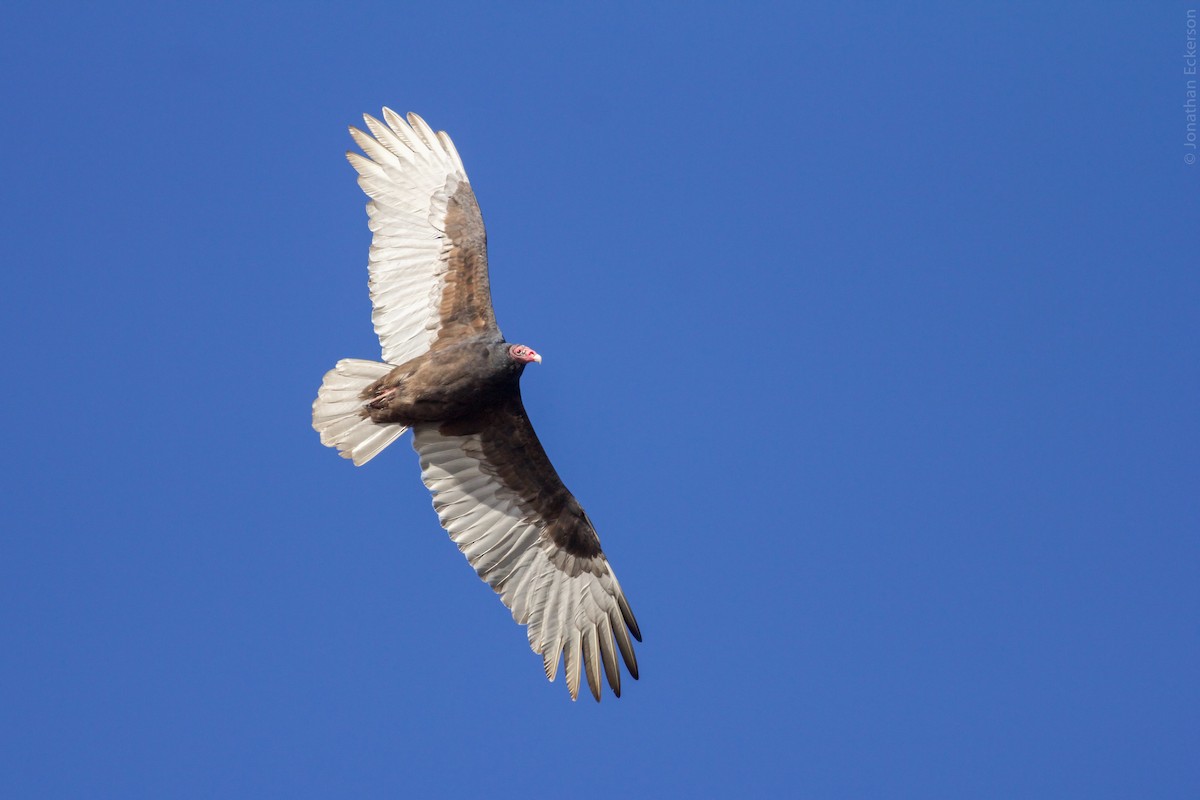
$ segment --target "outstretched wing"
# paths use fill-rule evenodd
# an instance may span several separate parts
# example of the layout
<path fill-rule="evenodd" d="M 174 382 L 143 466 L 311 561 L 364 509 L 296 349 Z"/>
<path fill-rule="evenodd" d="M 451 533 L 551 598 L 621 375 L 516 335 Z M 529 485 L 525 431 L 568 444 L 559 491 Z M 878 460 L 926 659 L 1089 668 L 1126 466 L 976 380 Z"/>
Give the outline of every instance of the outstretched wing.
<path fill-rule="evenodd" d="M 399 365 L 441 344 L 490 332 L 500 336 L 491 304 L 486 251 L 486 236 L 480 211 L 459 156 L 447 133 L 433 131 L 418 115 L 410 113 L 407 122 L 388 108 L 382 109 L 386 124 L 368 115 L 363 116 L 371 135 L 352 127 L 350 133 L 367 157 L 348 151 L 347 158 L 360 175 L 359 184 L 372 201 L 366 205 L 373 234 L 369 268 L 374 327 L 381 343 L 384 361 Z"/>
<path fill-rule="evenodd" d="M 553 682 L 562 655 L 571 699 L 577 698 L 582 667 L 594 698 L 599 702 L 601 665 L 614 694 L 620 696 L 620 673 L 615 652 L 619 651 L 629 672 L 636 679 L 639 673 L 629 633 L 641 641 L 639 628 L 588 517 L 555 472 L 526 415 L 518 393 L 507 402 L 468 421 L 414 426 L 413 445 L 420 457 L 423 480 L 433 495 L 433 502 L 441 522 L 478 574 L 497 592 L 518 623 L 527 625 L 530 647 L 542 656 L 547 677 Z"/>

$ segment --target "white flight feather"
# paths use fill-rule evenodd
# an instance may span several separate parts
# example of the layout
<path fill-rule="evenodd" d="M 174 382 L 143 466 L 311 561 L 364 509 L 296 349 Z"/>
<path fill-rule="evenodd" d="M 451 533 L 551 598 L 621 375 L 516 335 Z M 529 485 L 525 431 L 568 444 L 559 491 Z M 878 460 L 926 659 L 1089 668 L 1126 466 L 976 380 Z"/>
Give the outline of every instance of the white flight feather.
<path fill-rule="evenodd" d="M 437 336 L 442 289 L 448 266 L 449 243 L 445 241 L 446 204 L 460 183 L 469 183 L 458 154 L 445 135 L 435 134 L 421 118 L 411 113 L 407 121 L 388 109 L 384 109 L 386 124 L 368 115 L 363 118 L 369 133 L 351 127 L 351 135 L 364 154 L 347 153 L 348 160 L 360 174 L 359 184 L 372 201 L 367 206 L 369 225 L 374 234 L 369 257 L 370 287 L 374 309 L 372 317 L 386 363 L 400 364 L 427 351 Z"/>
<path fill-rule="evenodd" d="M 479 575 L 497 592 L 518 623 L 526 625 L 530 648 L 541 656 L 549 678 L 553 681 L 560 657 L 564 655 L 568 689 L 576 698 L 583 675 L 593 687 L 601 672 L 616 668 L 613 636 L 629 645 L 618 604 L 619 588 L 606 561 L 569 556 L 565 560 L 568 571 L 572 565 L 585 566 L 572 576 L 551 561 L 558 548 L 545 536 L 539 520 L 530 517 L 515 494 L 495 477 L 486 462 L 478 435 L 449 436 L 439 433 L 436 426 L 422 425 L 414 429 L 413 446 L 420 456 L 423 480 L 432 492 L 434 506 L 444 527 Z M 610 685 L 619 686 L 619 677 L 609 676 Z M 621 634 L 613 628 L 622 625 Z"/>
<path fill-rule="evenodd" d="M 365 464 L 408 429 L 400 424 L 378 424 L 361 414 L 364 402 L 360 395 L 365 388 L 394 369 L 390 364 L 353 359 L 342 359 L 325 376 L 317 397 L 313 404 L 313 427 L 320 433 L 323 444 L 337 448 L 340 455 L 353 461 L 357 465 Z"/>

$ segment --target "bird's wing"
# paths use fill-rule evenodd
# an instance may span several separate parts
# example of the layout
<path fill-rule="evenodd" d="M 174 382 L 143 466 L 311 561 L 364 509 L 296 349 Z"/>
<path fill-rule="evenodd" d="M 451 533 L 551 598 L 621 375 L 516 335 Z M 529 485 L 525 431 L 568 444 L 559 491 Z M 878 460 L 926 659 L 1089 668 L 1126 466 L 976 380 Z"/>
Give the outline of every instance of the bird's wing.
<path fill-rule="evenodd" d="M 542 656 L 547 677 L 553 682 L 561 655 L 565 657 L 566 682 L 573 700 L 578 696 L 581 666 L 593 695 L 599 701 L 601 666 L 615 695 L 620 696 L 620 674 L 616 656 L 618 649 L 630 674 L 636 679 L 639 673 L 630 634 L 641 641 L 640 630 L 586 514 L 558 477 L 527 418 L 518 393 L 506 402 L 468 421 L 414 426 L 413 445 L 420 457 L 423 480 L 433 495 L 433 502 L 441 522 L 478 574 L 497 592 L 518 623 L 528 626 L 530 648 Z"/>
<path fill-rule="evenodd" d="M 370 135 L 351 126 L 350 133 L 365 155 L 348 151 L 347 158 L 359 173 L 359 184 L 372 201 L 367 204 L 372 240 L 369 259 L 370 289 L 374 326 L 381 343 L 384 361 L 400 365 L 435 346 L 486 333 L 500 335 L 491 304 L 486 251 L 486 235 L 480 211 L 459 156 L 449 137 L 443 132 L 435 133 L 418 115 L 410 113 L 407 122 L 388 108 L 382 109 L 386 124 L 368 115 L 363 115 Z"/>

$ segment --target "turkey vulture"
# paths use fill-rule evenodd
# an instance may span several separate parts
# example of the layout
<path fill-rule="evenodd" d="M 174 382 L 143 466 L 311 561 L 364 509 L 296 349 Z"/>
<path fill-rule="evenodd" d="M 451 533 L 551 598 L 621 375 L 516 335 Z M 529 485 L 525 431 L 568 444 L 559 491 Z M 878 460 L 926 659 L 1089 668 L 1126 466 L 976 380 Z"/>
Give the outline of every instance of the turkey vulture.
<path fill-rule="evenodd" d="M 614 695 L 621 696 L 617 650 L 634 680 L 639 674 L 630 634 L 641 642 L 640 630 L 587 514 L 561 481 L 538 439 L 522 405 L 519 380 L 527 364 L 542 360 L 530 347 L 506 342 L 497 326 L 490 297 L 484 224 L 460 157 L 446 132 L 435 132 L 415 113 L 405 119 L 384 107 L 384 122 L 364 114 L 370 135 L 351 126 L 350 133 L 365 155 L 346 153 L 370 202 L 366 205 L 373 237 L 368 261 L 374 328 L 381 342 L 383 362 L 342 359 L 326 374 L 313 407 L 313 424 L 323 443 L 362 466 L 409 429 L 440 522 L 477 572 L 527 630 L 530 647 L 542 657 L 547 678 L 554 681 L 561 655 L 572 701 L 578 697 L 581 667 L 594 697 L 599 702 L 601 666 Z"/>

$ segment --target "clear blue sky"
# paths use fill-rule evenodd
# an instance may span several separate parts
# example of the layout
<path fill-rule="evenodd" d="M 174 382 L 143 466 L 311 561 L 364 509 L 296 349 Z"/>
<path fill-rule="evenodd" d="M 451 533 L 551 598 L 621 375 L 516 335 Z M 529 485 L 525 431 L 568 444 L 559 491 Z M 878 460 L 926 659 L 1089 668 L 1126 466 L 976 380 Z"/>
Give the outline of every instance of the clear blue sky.
<path fill-rule="evenodd" d="M 1200 490 L 1200 166 L 1185 163 L 1187 4 L 873 5 L 534 5 L 515 13 L 480 4 L 388 2 L 337 9 L 296 4 L 10 4 L 0 15 L 0 228 L 5 490 L 0 505 L 0 795 L 13 798 L 526 797 L 545 792 L 585 797 L 1186 798 L 1200 793 Z M 523 383 L 529 413 L 559 471 L 590 512 L 643 627 L 642 679 L 599 705 L 546 683 L 522 633 L 440 530 L 407 439 L 359 470 L 318 444 L 309 409 L 322 375 L 339 357 L 378 358 L 366 286 L 368 232 L 345 127 L 386 104 L 453 134 L 488 222 L 495 307 L 505 333 L 546 355 Z"/>

